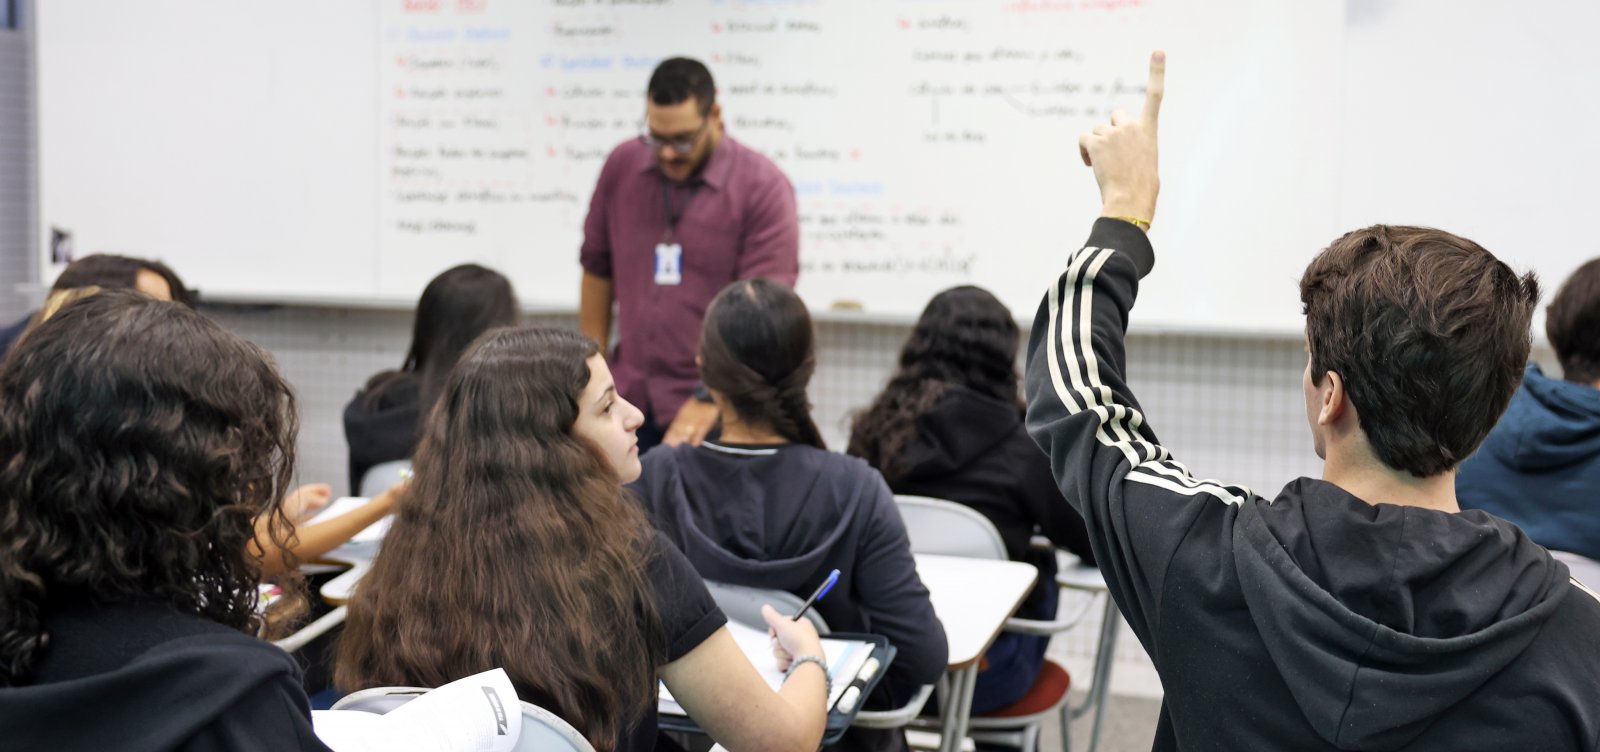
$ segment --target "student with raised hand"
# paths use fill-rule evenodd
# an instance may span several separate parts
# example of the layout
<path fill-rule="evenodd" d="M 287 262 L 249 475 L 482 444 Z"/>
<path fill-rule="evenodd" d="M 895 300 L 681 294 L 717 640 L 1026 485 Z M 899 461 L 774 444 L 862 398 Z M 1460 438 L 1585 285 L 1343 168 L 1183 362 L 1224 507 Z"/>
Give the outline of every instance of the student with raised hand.
<path fill-rule="evenodd" d="M 479 335 L 493 328 L 515 325 L 518 321 L 518 304 L 510 281 L 500 273 L 476 264 L 463 264 L 437 275 L 425 288 L 417 305 L 410 348 L 400 369 L 375 374 L 345 408 L 343 420 L 347 442 L 351 493 L 358 493 L 363 476 L 373 465 L 410 458 L 418 440 L 421 425 L 442 389 L 449 372 L 464 351 Z"/>
<path fill-rule="evenodd" d="M 1546 376 L 1535 362 L 1527 364 L 1522 381 L 1508 408 L 1479 449 L 1463 463 L 1456 484 L 1462 507 L 1480 509 L 1517 524 L 1539 545 L 1600 561 L 1600 261 L 1600 257 L 1583 264 L 1566 280 L 1546 310 L 1545 331 L 1563 371 L 1560 380 Z M 1600 588 L 1600 582 L 1588 582 L 1590 586 Z"/>
<path fill-rule="evenodd" d="M 259 562 L 246 551 L 259 515 L 274 518 L 273 539 L 283 541 L 289 528 L 279 506 L 294 467 L 295 406 L 289 387 L 264 352 L 188 309 L 126 290 L 108 290 L 68 304 L 21 340 L 0 377 L 0 527 L 0 737 L 8 750 L 325 750 L 311 732 L 308 703 L 291 656 L 253 636 L 262 623 L 257 608 Z"/>
<path fill-rule="evenodd" d="M 765 610 L 783 657 L 793 659 L 785 684 L 774 694 L 741 652 L 703 582 L 680 552 L 655 531 L 621 485 L 640 474 L 636 432 L 644 415 L 620 397 L 597 344 L 576 332 L 548 329 L 504 329 L 488 333 L 465 354 L 448 379 L 428 420 L 415 458 L 415 479 L 401 501 L 380 553 L 354 594 L 339 651 L 336 682 L 347 691 L 378 685 L 434 686 L 497 666 L 506 669 L 523 700 L 542 706 L 570 722 L 599 750 L 641 751 L 657 749 L 657 678 L 711 737 L 730 750 L 816 750 L 824 730 L 827 678 L 820 664 L 821 644 L 812 625 Z"/>
<path fill-rule="evenodd" d="M 812 324 L 802 300 L 785 285 L 761 278 L 729 284 L 712 302 L 701 333 L 700 372 L 723 418 L 721 436 L 698 445 L 663 446 L 644 456 L 642 477 L 634 487 L 659 528 L 707 579 L 740 585 L 779 589 L 805 597 L 836 568 L 842 573 L 835 589 L 814 607 L 834 631 L 875 633 L 886 637 L 899 649 L 876 699 L 898 703 L 922 685 L 934 683 L 947 669 L 946 636 L 916 571 L 903 521 L 881 476 L 862 460 L 827 451 L 812 418 L 806 389 L 815 364 Z M 852 745 L 871 736 L 854 729 L 846 741 Z"/>
<path fill-rule="evenodd" d="M 1100 186 L 1103 215 L 1045 296 L 1029 342 L 1026 381 L 1029 432 L 1048 453 L 1063 494 L 1085 517 L 1092 547 L 1112 593 L 1161 675 L 1165 693 L 1154 749 L 1433 750 L 1490 749 L 1595 750 L 1600 743 L 1600 599 L 1512 525 L 1481 512 L 1457 510 L 1456 465 L 1480 443 L 1514 392 L 1530 347 L 1528 325 L 1539 294 L 1532 275 L 1521 277 L 1475 243 L 1438 230 L 1380 225 L 1347 233 L 1313 259 L 1301 280 L 1309 360 L 1302 382 L 1314 448 L 1325 461 L 1322 479 L 1295 479 L 1269 500 L 1243 487 L 1197 479 L 1163 447 L 1125 382 L 1125 331 L 1141 278 L 1153 268 L 1154 252 L 1146 234 L 1158 193 L 1156 133 L 1166 59 L 1156 53 L 1143 115 L 1116 113 L 1079 142 Z"/>
<path fill-rule="evenodd" d="M 1017 360 L 1022 337 L 1010 311 L 986 289 L 965 285 L 939 293 L 926 306 L 901 351 L 898 368 L 872 404 L 855 417 L 848 451 L 878 469 L 894 493 L 942 498 L 971 507 L 995 524 L 1010 559 L 1035 565 L 1040 579 L 1016 615 L 1046 621 L 1055 618 L 1058 595 L 1055 552 L 1034 550 L 1030 542 L 1036 530 L 1093 565 L 1082 517 L 1065 504 L 1050 471 L 1049 460 L 1025 432 Z M 1005 633 L 985 652 L 983 669 L 978 675 L 971 709 L 976 715 L 998 710 L 1024 697 L 1042 667 L 1049 637 Z"/>

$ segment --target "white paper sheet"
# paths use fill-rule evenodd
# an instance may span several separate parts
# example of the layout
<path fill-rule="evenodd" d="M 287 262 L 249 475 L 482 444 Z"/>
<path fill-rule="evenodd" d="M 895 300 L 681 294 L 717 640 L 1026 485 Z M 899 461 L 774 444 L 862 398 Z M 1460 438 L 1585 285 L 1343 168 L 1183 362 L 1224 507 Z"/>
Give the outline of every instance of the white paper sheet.
<path fill-rule="evenodd" d="M 510 752 L 516 746 L 522 728 L 521 705 L 507 674 L 499 668 L 458 680 L 419 696 L 385 715 L 351 710 L 313 711 L 313 724 L 318 737 L 336 752 L 378 752 L 399 750 L 409 752 Z"/>

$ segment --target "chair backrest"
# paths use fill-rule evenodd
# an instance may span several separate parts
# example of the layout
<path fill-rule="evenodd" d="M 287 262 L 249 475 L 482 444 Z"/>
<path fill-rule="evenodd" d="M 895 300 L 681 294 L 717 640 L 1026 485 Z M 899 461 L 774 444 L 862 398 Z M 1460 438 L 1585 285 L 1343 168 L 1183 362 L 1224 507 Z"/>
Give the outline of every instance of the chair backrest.
<path fill-rule="evenodd" d="M 758 629 L 766 630 L 766 623 L 760 612 L 762 604 L 769 604 L 781 612 L 793 614 L 803 605 L 804 599 L 786 591 L 751 587 L 706 580 L 706 585 L 722 611 L 728 618 Z M 824 619 L 813 609 L 809 609 L 806 615 L 821 635 L 828 635 L 830 630 Z"/>
<path fill-rule="evenodd" d="M 1572 577 L 1591 589 L 1600 589 L 1600 562 L 1580 555 L 1568 552 L 1551 550 L 1550 552 L 1553 557 L 1567 564 Z"/>
<path fill-rule="evenodd" d="M 1002 538 L 992 522 L 975 510 L 951 501 L 920 496 L 896 495 L 895 499 L 908 533 L 911 548 L 914 553 L 1001 560 L 1008 558 Z"/>
<path fill-rule="evenodd" d="M 360 481 L 359 496 L 367 498 L 373 498 L 401 482 L 401 471 L 409 471 L 412 466 L 411 460 L 397 460 L 378 464 L 368 469 Z"/>
<path fill-rule="evenodd" d="M 594 747 L 572 726 L 551 711 L 526 702 L 521 702 L 522 728 L 514 752 L 595 752 Z M 407 687 L 381 687 L 357 691 L 340 699 L 331 708 L 335 710 L 352 710 L 385 714 L 429 691 L 423 688 Z"/>

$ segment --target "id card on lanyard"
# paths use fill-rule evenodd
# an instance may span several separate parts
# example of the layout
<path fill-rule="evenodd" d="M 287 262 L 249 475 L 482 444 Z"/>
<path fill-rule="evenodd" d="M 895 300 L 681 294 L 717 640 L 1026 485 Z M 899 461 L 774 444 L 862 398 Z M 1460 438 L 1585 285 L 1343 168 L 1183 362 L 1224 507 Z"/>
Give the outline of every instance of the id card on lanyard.
<path fill-rule="evenodd" d="M 667 221 L 667 227 L 662 240 L 655 247 L 655 284 L 675 286 L 682 284 L 682 260 L 683 250 L 681 244 L 676 241 L 675 229 L 700 186 L 690 185 L 684 201 L 674 210 L 672 198 L 673 188 L 664 176 L 660 180 Z"/>

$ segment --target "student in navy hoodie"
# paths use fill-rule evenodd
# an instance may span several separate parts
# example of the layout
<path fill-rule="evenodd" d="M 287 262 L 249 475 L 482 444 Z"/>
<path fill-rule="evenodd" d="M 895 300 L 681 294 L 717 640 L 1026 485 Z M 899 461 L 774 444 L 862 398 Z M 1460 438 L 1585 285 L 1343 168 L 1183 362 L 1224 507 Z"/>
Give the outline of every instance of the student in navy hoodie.
<path fill-rule="evenodd" d="M 269 516 L 271 537 L 281 545 L 290 530 L 280 504 L 294 469 L 295 406 L 289 387 L 262 351 L 185 307 L 126 290 L 108 290 L 68 304 L 21 339 L 0 377 L 0 524 L 6 542 L 0 548 L 0 745 L 9 750 L 95 751 L 102 750 L 326 750 L 314 736 L 297 666 L 287 653 L 254 637 L 262 622 L 256 603 L 261 562 L 247 551 L 259 516 Z"/>
<path fill-rule="evenodd" d="M 1055 552 L 1032 549 L 1031 538 L 1037 531 L 1092 565 L 1094 561 L 1081 516 L 1066 504 L 1052 476 L 1049 460 L 1025 432 L 1016 359 L 1021 343 L 1020 331 L 1010 311 L 986 289 L 963 285 L 937 294 L 926 306 L 901 352 L 898 368 L 874 402 L 855 418 L 848 452 L 877 468 L 895 493 L 941 498 L 972 507 L 995 524 L 1011 560 L 1031 563 L 1040 570 L 1038 583 L 1018 611 L 1023 618 L 1054 619 L 1058 599 Z M 978 715 L 998 710 L 1025 697 L 1041 669 L 1049 637 L 1005 633 L 985 653 L 985 667 L 978 676 L 971 710 Z"/>
<path fill-rule="evenodd" d="M 806 388 L 814 368 L 813 330 L 807 309 L 795 293 L 781 284 L 761 278 L 729 284 L 710 304 L 702 330 L 699 359 L 702 378 L 722 414 L 721 436 L 700 445 L 660 446 L 644 456 L 642 475 L 634 487 L 659 528 L 708 580 L 788 591 L 805 598 L 835 567 L 842 573 L 836 587 L 815 608 L 834 631 L 875 633 L 887 637 L 899 651 L 875 700 L 899 704 L 921 685 L 934 683 L 948 666 L 946 636 L 916 571 L 903 521 L 880 474 L 860 459 L 827 451 L 811 416 Z M 903 744 L 898 734 L 868 734 L 854 729 L 844 742 L 847 747 L 891 747 Z"/>
<path fill-rule="evenodd" d="M 1519 525 L 1537 544 L 1600 561 L 1600 261 L 1599 257 L 1584 264 L 1566 281 L 1547 309 L 1546 332 L 1562 369 L 1562 380 L 1545 376 L 1537 364 L 1527 364 L 1521 385 L 1504 414 L 1481 448 L 1462 465 L 1456 491 L 1463 507 L 1481 509 Z"/>

